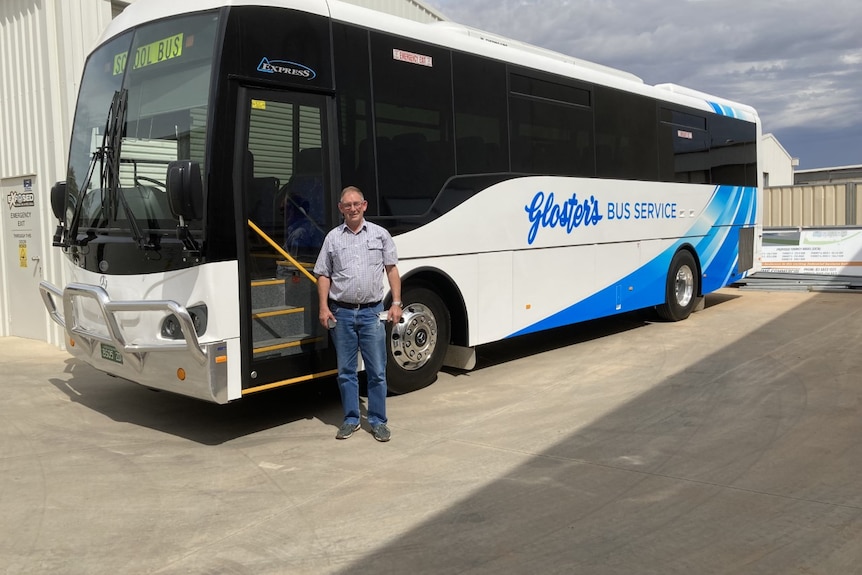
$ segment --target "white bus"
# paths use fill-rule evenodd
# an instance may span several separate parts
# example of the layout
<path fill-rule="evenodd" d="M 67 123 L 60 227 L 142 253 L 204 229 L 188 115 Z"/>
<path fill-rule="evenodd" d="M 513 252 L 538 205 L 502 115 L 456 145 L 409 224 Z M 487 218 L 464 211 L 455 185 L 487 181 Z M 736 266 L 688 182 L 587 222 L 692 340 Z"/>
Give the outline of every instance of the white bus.
<path fill-rule="evenodd" d="M 343 186 L 358 185 L 369 202 L 367 218 L 388 228 L 396 240 L 403 280 L 404 321 L 389 328 L 389 389 L 398 394 L 429 385 L 443 364 L 470 370 L 478 345 L 609 315 L 653 307 L 666 320 L 686 319 L 702 296 L 746 276 L 758 266 L 761 233 L 757 114 L 752 108 L 674 85 L 649 86 L 633 75 L 450 23 L 420 24 L 333 0 L 184 0 L 138 0 L 116 18 L 86 62 L 73 126 L 67 178 L 52 189 L 52 206 L 59 222 L 53 243 L 66 254 L 68 285 L 39 287 L 49 314 L 66 329 L 68 351 L 100 370 L 151 387 L 222 403 L 271 388 L 334 375 L 335 357 L 326 331 L 319 326 L 315 279 L 309 272 L 326 231 L 337 223 L 337 197 Z"/>

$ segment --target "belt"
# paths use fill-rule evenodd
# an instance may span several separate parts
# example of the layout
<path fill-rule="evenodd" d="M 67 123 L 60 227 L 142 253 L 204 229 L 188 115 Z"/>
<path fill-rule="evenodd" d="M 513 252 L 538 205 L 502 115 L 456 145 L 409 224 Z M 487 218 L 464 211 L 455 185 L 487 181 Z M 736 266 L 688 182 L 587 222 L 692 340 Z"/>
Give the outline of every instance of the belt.
<path fill-rule="evenodd" d="M 329 301 L 330 305 L 347 309 L 361 309 L 370 308 L 378 306 L 381 302 L 380 301 L 365 303 L 350 303 L 342 302 L 330 299 Z"/>

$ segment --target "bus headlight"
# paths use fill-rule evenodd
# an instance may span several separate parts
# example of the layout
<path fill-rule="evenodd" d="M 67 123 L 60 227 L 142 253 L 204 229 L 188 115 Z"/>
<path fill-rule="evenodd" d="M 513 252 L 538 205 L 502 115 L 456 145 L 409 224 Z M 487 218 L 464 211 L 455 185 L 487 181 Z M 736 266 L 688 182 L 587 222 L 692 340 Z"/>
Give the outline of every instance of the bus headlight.
<path fill-rule="evenodd" d="M 203 335 L 207 329 L 208 317 L 208 311 L 206 305 L 200 305 L 187 309 L 190 315 L 198 338 Z M 175 315 L 171 314 L 163 320 L 161 328 L 161 334 L 164 338 L 177 340 L 184 339 L 179 320 Z"/>

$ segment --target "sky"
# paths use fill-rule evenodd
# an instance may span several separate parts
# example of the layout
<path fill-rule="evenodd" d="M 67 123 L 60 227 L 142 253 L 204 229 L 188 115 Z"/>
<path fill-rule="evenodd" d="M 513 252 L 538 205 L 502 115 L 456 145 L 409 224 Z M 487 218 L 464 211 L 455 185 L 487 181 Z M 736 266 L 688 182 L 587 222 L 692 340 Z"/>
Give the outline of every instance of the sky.
<path fill-rule="evenodd" d="M 772 133 L 791 156 L 799 160 L 798 169 L 862 165 L 862 0 L 422 0 L 452 21 L 632 73 L 648 84 L 673 83 L 753 106 L 759 113 L 765 133 Z"/>

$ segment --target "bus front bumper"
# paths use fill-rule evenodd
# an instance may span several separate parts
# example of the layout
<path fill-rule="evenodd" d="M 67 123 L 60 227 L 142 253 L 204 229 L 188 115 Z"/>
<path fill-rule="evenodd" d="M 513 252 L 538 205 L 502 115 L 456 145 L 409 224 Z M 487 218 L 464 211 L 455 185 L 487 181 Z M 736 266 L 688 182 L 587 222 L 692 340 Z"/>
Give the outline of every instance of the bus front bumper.
<path fill-rule="evenodd" d="M 185 307 L 171 300 L 145 301 L 113 301 L 102 287 L 71 283 L 62 291 L 44 280 L 39 287 L 42 298 L 52 320 L 64 328 L 67 335 L 67 351 L 100 371 L 152 388 L 163 390 L 222 404 L 229 402 L 227 364 L 228 346 L 226 341 L 202 343 L 198 340 L 191 317 Z M 178 318 L 185 339 L 168 341 L 159 340 L 148 343 L 133 343 L 128 341 L 115 314 L 121 312 L 144 312 L 169 313 Z M 74 301 L 77 297 L 93 300 L 103 319 L 104 331 L 98 331 L 81 325 L 77 320 Z M 62 301 L 62 314 L 57 307 L 57 300 Z"/>

